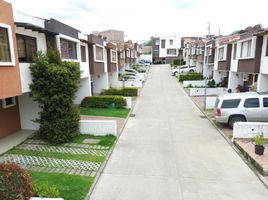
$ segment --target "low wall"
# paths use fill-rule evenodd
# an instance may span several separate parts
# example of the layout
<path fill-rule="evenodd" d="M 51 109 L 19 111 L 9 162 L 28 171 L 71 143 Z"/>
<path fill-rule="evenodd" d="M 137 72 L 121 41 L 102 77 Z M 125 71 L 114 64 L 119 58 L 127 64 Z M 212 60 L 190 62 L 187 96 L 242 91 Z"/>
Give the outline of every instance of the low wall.
<path fill-rule="evenodd" d="M 111 83 L 111 85 L 109 86 L 114 87 L 123 87 L 125 84 L 125 87 L 136 87 L 140 88 L 143 87 L 143 82 L 141 81 L 126 81 L 124 82 L 122 81 L 119 81 Z"/>
<path fill-rule="evenodd" d="M 117 122 L 114 120 L 80 120 L 80 130 L 81 134 L 91 134 L 99 136 L 112 135 L 117 136 Z"/>
<path fill-rule="evenodd" d="M 213 109 L 214 108 L 217 97 L 206 97 L 206 109 Z"/>
<path fill-rule="evenodd" d="M 132 108 L 132 97 L 123 97 L 125 98 L 127 102 L 127 106 L 125 106 L 125 108 L 130 109 Z"/>
<path fill-rule="evenodd" d="M 233 139 L 236 138 L 254 138 L 256 135 L 257 134 L 263 133 L 264 137 L 264 138 L 268 139 L 268 123 L 260 122 L 237 122 L 234 124 L 233 135 Z"/>
<path fill-rule="evenodd" d="M 225 93 L 227 93 L 227 89 L 225 88 L 207 88 L 206 94 L 209 95 L 219 95 Z M 205 88 L 190 88 L 190 96 L 204 96 L 205 94 Z"/>
<path fill-rule="evenodd" d="M 187 81 L 183 81 L 183 87 L 189 87 L 187 86 L 192 85 L 192 87 L 204 87 L 205 85 L 205 80 L 191 80 Z"/>

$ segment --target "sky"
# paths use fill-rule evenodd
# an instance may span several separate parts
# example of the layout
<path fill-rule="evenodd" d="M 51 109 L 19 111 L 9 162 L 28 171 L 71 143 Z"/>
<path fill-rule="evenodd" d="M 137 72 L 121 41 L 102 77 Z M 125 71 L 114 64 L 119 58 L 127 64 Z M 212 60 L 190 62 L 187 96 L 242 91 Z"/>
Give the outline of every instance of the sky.
<path fill-rule="evenodd" d="M 101 31 L 110 29 L 121 30 L 125 32 L 125 39 L 131 39 L 135 42 L 141 43 L 144 41 L 149 40 L 151 36 L 176 36 L 180 37 L 187 36 L 205 36 L 208 32 L 208 23 L 210 23 L 210 33 L 226 35 L 231 33 L 236 30 L 240 30 L 256 24 L 262 24 L 264 28 L 268 28 L 268 0 L 256 0 L 252 1 L 246 0 L 225 0 L 221 1 L 213 0 L 5 0 L 12 3 L 14 9 L 31 15 L 48 19 L 54 18 L 79 30 L 86 34 L 96 31 Z"/>

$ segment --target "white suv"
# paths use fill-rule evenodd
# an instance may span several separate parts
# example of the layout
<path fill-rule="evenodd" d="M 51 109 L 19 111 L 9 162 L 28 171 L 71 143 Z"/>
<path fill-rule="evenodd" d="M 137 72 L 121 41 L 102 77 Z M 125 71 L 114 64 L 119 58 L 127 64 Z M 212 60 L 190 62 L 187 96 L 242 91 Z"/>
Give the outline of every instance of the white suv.
<path fill-rule="evenodd" d="M 215 104 L 215 115 L 216 121 L 220 123 L 224 123 L 229 125 L 229 127 L 233 128 L 235 122 L 244 122 L 248 121 L 253 122 L 268 122 L 268 92 L 261 93 L 253 92 L 246 92 L 244 93 L 236 93 L 224 94 L 218 97 Z"/>
<path fill-rule="evenodd" d="M 181 73 L 187 73 L 196 72 L 196 66 L 182 65 L 184 66 L 181 66 L 177 67 L 172 70 L 172 75 L 176 76 Z"/>

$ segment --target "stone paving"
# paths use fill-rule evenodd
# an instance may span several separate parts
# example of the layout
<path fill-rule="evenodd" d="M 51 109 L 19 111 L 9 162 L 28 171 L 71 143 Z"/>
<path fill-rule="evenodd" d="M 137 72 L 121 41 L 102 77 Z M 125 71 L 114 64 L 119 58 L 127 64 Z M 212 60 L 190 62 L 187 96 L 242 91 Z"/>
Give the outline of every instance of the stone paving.
<path fill-rule="evenodd" d="M 95 176 L 97 172 L 101 166 L 101 162 L 83 161 L 79 160 L 67 159 L 56 158 L 24 155 L 8 153 L 0 157 L 0 163 L 15 163 L 19 165 L 23 168 L 33 171 L 41 172 L 56 173 L 61 173 L 77 175 L 86 176 Z M 39 151 L 43 152 L 56 153 L 78 155 L 94 155 L 92 156 L 102 157 L 107 155 L 109 151 L 110 147 L 93 144 L 85 144 L 71 143 L 67 143 L 63 145 L 49 145 L 46 141 L 37 139 L 28 139 L 15 148 L 18 150 L 29 150 L 38 152 Z"/>
<path fill-rule="evenodd" d="M 106 150 L 99 150 L 80 148 L 75 148 L 52 146 L 47 145 L 31 144 L 22 144 L 18 146 L 17 149 L 29 150 L 40 151 L 57 153 L 74 154 L 89 154 L 97 156 L 103 156 L 107 155 L 108 151 Z"/>
<path fill-rule="evenodd" d="M 104 150 L 108 150 L 111 148 L 107 146 L 96 145 L 86 144 L 70 143 L 64 143 L 66 144 L 61 145 L 66 147 L 83 148 L 89 149 Z M 39 144 L 44 145 L 49 144 L 46 141 L 42 140 L 33 139 L 29 139 L 24 142 L 26 144 L 37 144 L 35 145 Z"/>

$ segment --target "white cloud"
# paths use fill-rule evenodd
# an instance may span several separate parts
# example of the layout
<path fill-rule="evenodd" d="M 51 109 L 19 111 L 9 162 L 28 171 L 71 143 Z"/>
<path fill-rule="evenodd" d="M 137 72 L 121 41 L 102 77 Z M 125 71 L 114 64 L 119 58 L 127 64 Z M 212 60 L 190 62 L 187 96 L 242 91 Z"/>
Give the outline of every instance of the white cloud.
<path fill-rule="evenodd" d="M 227 0 L 223 1 L 207 0 L 115 0 L 111 1 L 107 0 L 48 0 L 44 1 L 28 0 L 6 0 L 12 3 L 14 8 L 32 15 L 47 18 L 55 18 L 86 33 L 96 30 L 116 29 L 125 31 L 129 38 L 139 42 L 146 40 L 155 35 L 175 35 L 180 36 L 205 35 L 207 28 L 207 22 L 211 22 L 211 34 L 218 34 L 220 28 L 222 34 L 228 34 L 236 30 L 242 29 L 248 26 L 260 23 L 266 27 L 268 26 L 267 20 L 268 16 L 266 0 L 257 0 L 249 2 L 242 0 Z"/>

